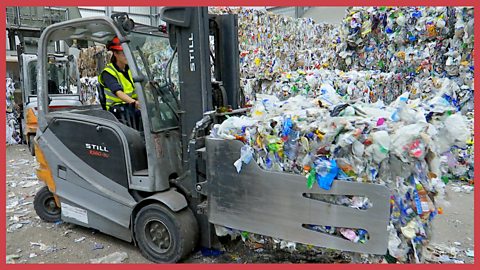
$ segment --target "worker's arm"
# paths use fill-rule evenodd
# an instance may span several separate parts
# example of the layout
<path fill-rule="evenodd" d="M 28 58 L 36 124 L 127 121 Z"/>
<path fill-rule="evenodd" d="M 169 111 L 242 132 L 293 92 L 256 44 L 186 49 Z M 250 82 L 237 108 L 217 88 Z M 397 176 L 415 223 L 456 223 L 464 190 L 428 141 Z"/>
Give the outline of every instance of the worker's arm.
<path fill-rule="evenodd" d="M 117 90 L 115 93 L 117 96 L 125 102 L 130 104 L 131 103 L 135 103 L 135 107 L 138 109 L 139 109 L 139 102 L 136 100 L 130 97 L 121 90 Z"/>

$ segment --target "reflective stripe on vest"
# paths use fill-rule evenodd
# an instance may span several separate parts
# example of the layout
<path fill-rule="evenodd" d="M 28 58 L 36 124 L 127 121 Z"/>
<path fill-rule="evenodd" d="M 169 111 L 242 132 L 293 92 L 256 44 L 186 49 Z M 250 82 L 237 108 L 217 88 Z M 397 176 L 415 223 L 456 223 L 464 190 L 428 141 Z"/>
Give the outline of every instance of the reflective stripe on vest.
<path fill-rule="evenodd" d="M 104 84 L 101 76 L 104 70 L 110 74 L 115 77 L 123 89 L 122 91 L 130 97 L 134 99 L 138 97 L 135 91 L 133 84 L 132 85 L 133 80 L 132 75 L 130 70 L 128 70 L 129 81 L 122 73 L 117 71 L 112 63 L 109 63 L 98 77 L 99 83 L 104 87 L 104 91 L 106 100 L 106 107 L 107 111 L 110 107 L 117 105 L 123 104 L 127 104 L 117 96 L 108 88 Z"/>

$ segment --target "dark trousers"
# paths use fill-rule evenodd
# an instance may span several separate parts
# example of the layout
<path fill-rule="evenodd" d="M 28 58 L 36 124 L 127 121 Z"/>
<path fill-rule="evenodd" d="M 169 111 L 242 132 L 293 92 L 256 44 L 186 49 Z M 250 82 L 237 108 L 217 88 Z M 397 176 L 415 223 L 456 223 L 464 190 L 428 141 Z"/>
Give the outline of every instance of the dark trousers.
<path fill-rule="evenodd" d="M 140 110 L 136 109 L 134 105 L 135 104 L 118 104 L 120 105 L 115 105 L 109 108 L 109 111 L 113 113 L 118 120 L 122 123 L 130 127 L 140 131 L 143 131 L 143 127 Z"/>

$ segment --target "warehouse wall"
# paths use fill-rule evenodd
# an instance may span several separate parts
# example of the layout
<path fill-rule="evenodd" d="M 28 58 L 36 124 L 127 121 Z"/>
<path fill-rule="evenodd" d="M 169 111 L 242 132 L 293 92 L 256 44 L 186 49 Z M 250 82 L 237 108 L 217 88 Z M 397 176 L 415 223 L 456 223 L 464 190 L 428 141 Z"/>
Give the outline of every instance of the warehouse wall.
<path fill-rule="evenodd" d="M 248 8 L 263 9 L 265 8 L 269 11 L 278 14 L 294 17 L 312 18 L 316 22 L 323 22 L 336 24 L 340 24 L 341 21 L 345 14 L 346 7 L 276 7 L 272 6 L 264 7 L 257 6 L 259 7 L 250 7 Z M 138 23 L 147 24 L 158 25 L 158 14 L 161 7 L 101 7 L 83 6 L 79 8 L 82 17 L 99 16 L 105 15 L 110 16 L 112 12 L 127 12 L 132 19 Z"/>
<path fill-rule="evenodd" d="M 293 18 L 297 18 L 302 17 L 302 16 L 304 13 L 309 7 L 266 7 L 267 10 L 276 14 L 293 17 Z"/>
<path fill-rule="evenodd" d="M 340 24 L 345 15 L 346 7 L 310 7 L 304 14 L 302 17 L 307 18 L 312 18 L 315 22 L 320 23 L 322 22 L 336 24 Z"/>
<path fill-rule="evenodd" d="M 111 7 L 113 6 L 105 7 L 99 7 L 83 6 L 79 8 L 82 17 L 101 16 L 111 16 L 111 14 L 119 12 L 124 12 L 128 13 L 130 18 L 136 22 L 141 24 L 152 25 L 158 25 L 158 13 L 159 7 Z"/>

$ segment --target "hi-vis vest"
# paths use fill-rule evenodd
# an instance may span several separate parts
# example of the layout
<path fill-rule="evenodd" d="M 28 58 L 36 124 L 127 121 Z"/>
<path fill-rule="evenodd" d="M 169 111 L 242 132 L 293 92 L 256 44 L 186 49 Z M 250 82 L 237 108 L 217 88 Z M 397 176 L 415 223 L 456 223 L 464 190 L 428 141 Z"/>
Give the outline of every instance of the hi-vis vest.
<path fill-rule="evenodd" d="M 104 70 L 110 74 L 115 77 L 123 89 L 122 91 L 133 99 L 137 99 L 137 95 L 132 84 L 133 80 L 132 75 L 130 70 L 128 70 L 129 81 L 122 73 L 117 71 L 112 63 L 109 63 L 98 77 L 99 83 L 104 87 L 104 91 L 106 100 L 106 108 L 107 110 L 111 107 L 115 105 L 126 104 L 126 103 L 114 94 L 109 88 L 105 87 L 104 83 L 101 76 Z"/>

